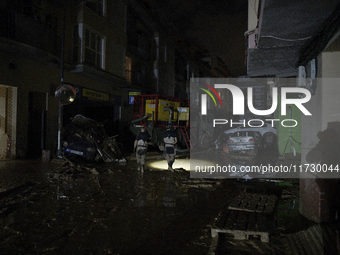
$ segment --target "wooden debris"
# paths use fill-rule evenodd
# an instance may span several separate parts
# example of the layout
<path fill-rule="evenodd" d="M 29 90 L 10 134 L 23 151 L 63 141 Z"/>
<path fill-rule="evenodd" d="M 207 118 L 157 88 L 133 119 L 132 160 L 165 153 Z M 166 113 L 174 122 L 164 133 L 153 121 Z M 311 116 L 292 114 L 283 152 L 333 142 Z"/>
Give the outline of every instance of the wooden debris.
<path fill-rule="evenodd" d="M 228 209 L 232 210 L 236 210 L 250 212 L 265 213 L 272 214 L 277 200 L 277 196 L 273 195 L 266 195 L 262 194 L 250 193 L 241 192 L 232 202 L 228 207 Z"/>
<path fill-rule="evenodd" d="M 251 236 L 255 237 L 259 236 L 262 242 L 269 242 L 269 230 L 272 228 L 274 224 L 273 220 L 268 218 L 268 215 L 264 214 L 260 214 L 251 212 L 246 212 L 230 210 L 227 210 L 228 212 L 226 216 L 225 223 L 221 228 L 221 222 L 216 223 L 214 227 L 211 228 L 212 237 L 216 237 L 219 233 L 223 233 L 232 234 L 236 240 L 246 240 Z"/>
<path fill-rule="evenodd" d="M 223 233 L 232 234 L 236 240 L 244 240 L 249 238 L 249 236 L 259 236 L 262 242 L 269 242 L 269 230 L 274 228 L 275 220 L 269 215 L 273 213 L 277 199 L 277 196 L 271 195 L 252 193 L 248 193 L 244 191 L 238 194 L 238 195 L 230 204 L 226 209 L 222 210 L 215 220 L 215 224 L 211 229 L 212 238 L 218 236 L 218 233 Z"/>

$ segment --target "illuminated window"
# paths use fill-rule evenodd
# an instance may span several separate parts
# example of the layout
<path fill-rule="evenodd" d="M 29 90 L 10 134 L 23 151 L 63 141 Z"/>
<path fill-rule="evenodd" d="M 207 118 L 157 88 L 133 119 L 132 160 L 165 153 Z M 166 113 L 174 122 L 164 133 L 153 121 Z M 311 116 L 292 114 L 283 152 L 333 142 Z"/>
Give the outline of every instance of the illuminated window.
<path fill-rule="evenodd" d="M 87 0 L 86 2 L 86 6 L 88 7 L 99 15 L 103 17 L 104 15 L 105 0 Z"/>
<path fill-rule="evenodd" d="M 132 79 L 132 62 L 131 58 L 127 57 L 126 56 L 125 67 L 125 77 L 128 82 L 131 83 Z"/>

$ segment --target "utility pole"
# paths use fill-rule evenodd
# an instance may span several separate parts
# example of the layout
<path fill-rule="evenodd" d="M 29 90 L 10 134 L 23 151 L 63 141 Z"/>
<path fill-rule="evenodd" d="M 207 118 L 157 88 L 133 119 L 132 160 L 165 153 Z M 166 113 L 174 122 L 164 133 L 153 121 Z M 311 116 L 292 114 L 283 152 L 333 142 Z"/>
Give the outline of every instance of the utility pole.
<path fill-rule="evenodd" d="M 66 0 L 64 0 L 63 19 L 62 38 L 61 53 L 61 57 L 60 76 L 60 86 L 62 86 L 64 82 L 64 56 L 65 38 L 65 34 L 66 24 L 65 26 L 66 20 Z M 59 106 L 58 125 L 58 141 L 57 156 L 58 158 L 62 158 L 61 147 L 62 132 L 63 124 L 63 106 L 59 101 Z"/>

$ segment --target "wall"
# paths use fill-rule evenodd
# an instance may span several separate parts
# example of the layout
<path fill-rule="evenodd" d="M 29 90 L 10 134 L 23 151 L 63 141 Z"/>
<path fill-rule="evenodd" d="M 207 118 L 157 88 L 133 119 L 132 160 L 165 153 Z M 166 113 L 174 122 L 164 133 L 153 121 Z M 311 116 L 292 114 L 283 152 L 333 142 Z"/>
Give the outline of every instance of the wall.
<path fill-rule="evenodd" d="M 257 16 L 259 1 L 261 0 L 248 0 L 248 30 L 251 30 L 257 27 L 258 18 Z"/>
<path fill-rule="evenodd" d="M 16 154 L 16 131 L 17 111 L 16 106 L 17 108 L 17 90 L 15 87 L 5 86 L 0 84 L 0 160 L 3 159 L 15 158 Z"/>
<path fill-rule="evenodd" d="M 340 164 L 339 138 L 340 136 L 340 84 L 339 80 L 340 68 L 340 51 L 326 51 L 319 55 L 318 62 L 317 76 L 323 79 L 317 81 L 317 87 L 315 95 L 312 98 L 305 106 L 312 113 L 313 117 L 302 116 L 303 129 L 302 130 L 302 145 L 301 164 L 310 163 Z M 308 173 L 301 176 L 300 183 L 300 212 L 307 218 L 317 222 L 334 221 L 336 217 L 336 211 L 339 211 L 338 179 L 328 179 L 314 178 L 313 174 Z"/>

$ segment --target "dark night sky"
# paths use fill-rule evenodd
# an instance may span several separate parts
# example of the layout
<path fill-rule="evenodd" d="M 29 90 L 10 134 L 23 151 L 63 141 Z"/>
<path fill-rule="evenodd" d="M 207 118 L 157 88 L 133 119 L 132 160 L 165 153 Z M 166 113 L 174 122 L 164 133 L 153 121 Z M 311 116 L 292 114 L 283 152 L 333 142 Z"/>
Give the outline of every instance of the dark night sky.
<path fill-rule="evenodd" d="M 153 0 L 149 1 L 156 1 L 160 8 L 167 11 L 169 20 L 173 23 L 185 39 L 192 41 L 205 48 L 211 53 L 219 55 L 226 63 L 230 72 L 234 76 L 246 75 L 245 56 L 245 41 L 244 34 L 247 30 L 247 12 L 248 0 L 184 0 L 165 0 L 161 1 Z"/>

